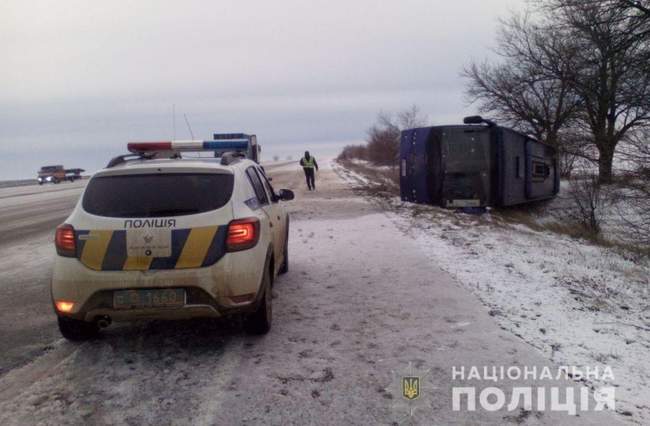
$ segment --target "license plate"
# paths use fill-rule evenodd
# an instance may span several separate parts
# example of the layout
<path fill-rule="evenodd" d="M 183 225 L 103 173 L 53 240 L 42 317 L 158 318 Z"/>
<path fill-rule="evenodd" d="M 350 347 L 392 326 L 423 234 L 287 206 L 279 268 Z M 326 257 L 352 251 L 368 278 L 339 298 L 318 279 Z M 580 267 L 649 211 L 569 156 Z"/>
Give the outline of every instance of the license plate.
<path fill-rule="evenodd" d="M 456 199 L 452 200 L 448 200 L 447 207 L 480 207 L 481 203 L 480 199 Z"/>
<path fill-rule="evenodd" d="M 171 245 L 171 230 L 167 229 L 146 229 L 130 229 L 126 231 L 127 256 L 132 257 L 170 257 L 172 252 Z"/>
<path fill-rule="evenodd" d="M 185 305 L 185 289 L 152 289 L 150 290 L 123 290 L 115 291 L 113 295 L 113 305 L 115 309 L 128 309 L 147 308 L 170 307 L 181 307 Z"/>

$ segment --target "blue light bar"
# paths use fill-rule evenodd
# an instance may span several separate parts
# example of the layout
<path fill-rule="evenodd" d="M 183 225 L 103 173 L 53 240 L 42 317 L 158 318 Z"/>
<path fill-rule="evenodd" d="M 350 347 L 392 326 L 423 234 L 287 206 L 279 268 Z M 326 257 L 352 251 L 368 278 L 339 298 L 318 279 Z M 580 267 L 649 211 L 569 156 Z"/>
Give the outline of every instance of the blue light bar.
<path fill-rule="evenodd" d="M 249 144 L 247 140 L 243 141 L 225 140 L 218 140 L 216 141 L 203 141 L 203 149 L 210 150 L 247 150 Z"/>
<path fill-rule="evenodd" d="M 244 133 L 214 133 L 213 136 L 214 140 L 219 140 L 238 139 L 249 139 L 250 137 L 251 136 Z"/>

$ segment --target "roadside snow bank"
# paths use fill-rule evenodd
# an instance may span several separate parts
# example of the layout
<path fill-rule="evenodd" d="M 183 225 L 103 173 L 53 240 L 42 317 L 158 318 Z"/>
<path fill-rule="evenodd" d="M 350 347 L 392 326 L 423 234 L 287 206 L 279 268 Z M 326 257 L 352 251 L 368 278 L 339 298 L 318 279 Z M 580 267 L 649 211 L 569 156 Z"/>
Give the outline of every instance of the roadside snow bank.
<path fill-rule="evenodd" d="M 510 223 L 497 215 L 471 216 L 435 207 L 405 203 L 396 197 L 385 199 L 373 197 L 391 212 L 394 223 L 406 234 L 415 239 L 431 260 L 454 277 L 491 309 L 490 314 L 500 326 L 534 346 L 556 364 L 603 370 L 607 366 L 612 368 L 615 378 L 612 384 L 616 387 L 617 411 L 635 423 L 650 424 L 650 307 L 649 300 L 650 278 L 650 263 L 647 258 L 635 258 L 618 251 L 550 232 L 537 232 L 523 225 Z M 341 177 L 361 189 L 367 180 L 353 172 L 333 165 Z M 606 385 L 591 377 L 580 379 L 591 385 Z"/>

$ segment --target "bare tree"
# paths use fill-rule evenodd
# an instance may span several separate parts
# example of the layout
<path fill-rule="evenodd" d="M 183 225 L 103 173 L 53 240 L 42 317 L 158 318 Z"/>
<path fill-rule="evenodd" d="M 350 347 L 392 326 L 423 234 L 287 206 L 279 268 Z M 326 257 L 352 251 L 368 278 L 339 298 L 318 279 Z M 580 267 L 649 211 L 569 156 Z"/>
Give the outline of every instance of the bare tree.
<path fill-rule="evenodd" d="M 358 144 L 360 145 L 346 145 L 341 152 L 338 157 L 338 159 L 343 160 L 357 159 L 366 160 L 367 158 L 367 147 L 364 145 Z"/>
<path fill-rule="evenodd" d="M 638 10 L 642 13 L 647 17 L 650 17 L 650 5 L 648 1 L 634 0 L 617 0 L 623 7 L 630 7 Z"/>
<path fill-rule="evenodd" d="M 394 122 L 393 118 L 389 114 L 382 112 L 378 114 L 377 123 L 368 129 L 367 149 L 367 155 L 370 162 L 379 165 L 388 165 L 393 166 L 397 164 L 399 151 L 400 137 L 401 132 L 399 126 Z"/>
<path fill-rule="evenodd" d="M 602 212 L 609 202 L 609 197 L 604 194 L 597 175 L 591 175 L 590 176 L 578 178 L 572 178 L 569 187 L 569 193 L 575 207 L 568 213 L 571 217 L 582 225 L 584 229 L 594 236 L 600 234 L 601 230 Z"/>
<path fill-rule="evenodd" d="M 647 181 L 649 175 L 646 170 L 644 174 L 639 176 L 645 179 L 645 182 L 638 179 L 633 180 L 628 187 L 626 192 L 620 197 L 620 201 L 617 205 L 617 211 L 626 226 L 621 233 L 631 241 L 642 244 L 647 247 L 650 246 L 650 186 L 648 186 Z"/>
<path fill-rule="evenodd" d="M 636 0 L 617 0 L 616 2 L 619 6 L 619 7 L 636 9 L 641 12 L 642 16 L 645 16 L 646 18 L 650 18 L 650 2 L 646 1 Z"/>
<path fill-rule="evenodd" d="M 568 75 L 568 82 L 581 100 L 580 121 L 592 133 L 593 141 L 599 152 L 599 179 L 605 183 L 611 182 L 614 155 L 618 144 L 625 138 L 628 132 L 640 126 L 647 125 L 650 118 L 650 50 L 649 37 L 650 19 L 639 19 L 638 13 L 630 13 L 630 7 L 612 7 L 612 0 L 591 1 L 563 0 L 551 0 L 545 9 L 554 25 L 569 36 L 576 47 L 570 61 L 572 73 Z"/>
<path fill-rule="evenodd" d="M 620 194 L 617 210 L 625 226 L 622 232 L 628 240 L 650 246 L 650 128 L 646 127 L 630 133 L 623 143 L 619 152 L 620 157 L 624 160 L 627 167 L 626 178 L 623 183 L 625 187 L 620 189 Z"/>
<path fill-rule="evenodd" d="M 418 106 L 413 104 L 412 106 L 402 111 L 397 114 L 397 119 L 395 124 L 402 130 L 416 128 L 425 126 L 427 123 L 426 119 L 422 114 Z"/>
<path fill-rule="evenodd" d="M 644 170 L 650 170 L 650 127 L 643 127 L 629 133 L 622 143 L 618 153 L 622 160 L 627 164 L 628 168 L 635 172 L 641 171 L 642 175 Z"/>
<path fill-rule="evenodd" d="M 464 69 L 463 74 L 468 80 L 466 96 L 470 103 L 478 102 L 481 112 L 493 114 L 495 118 L 558 149 L 560 153 L 565 175 L 570 174 L 571 166 L 584 149 L 576 143 L 584 139 L 570 139 L 570 132 L 562 132 L 576 117 L 580 101 L 570 85 L 568 76 L 572 73 L 570 59 L 574 53 L 575 46 L 571 44 L 564 31 L 545 23 L 533 22 L 529 14 L 513 16 L 501 22 L 496 53 L 502 58 L 499 63 L 472 63 Z"/>
<path fill-rule="evenodd" d="M 559 142 L 559 163 L 560 175 L 565 178 L 571 178 L 576 169 L 580 168 L 584 169 L 593 167 L 598 161 L 598 153 L 591 141 L 592 141 L 591 135 L 578 127 L 574 126 L 561 129 L 558 136 Z"/>
<path fill-rule="evenodd" d="M 539 139 L 557 147 L 564 153 L 577 142 L 562 139 L 564 129 L 574 129 L 569 133 L 590 134 L 588 141 L 598 149 L 599 178 L 603 183 L 611 182 L 614 155 L 618 145 L 630 131 L 649 124 L 650 118 L 650 21 L 645 11 L 648 2 L 615 0 L 538 0 L 540 7 L 534 21 L 529 16 L 515 16 L 503 22 L 496 51 L 503 59 L 499 64 L 471 64 L 463 73 L 469 80 L 467 95 L 470 101 L 478 101 L 483 112 L 488 111 L 515 127 L 533 134 Z M 580 155 L 584 147 L 578 144 L 578 150 L 567 151 L 569 155 Z"/>
<path fill-rule="evenodd" d="M 399 112 L 394 116 L 385 112 L 379 112 L 376 123 L 368 130 L 367 149 L 366 153 L 368 160 L 378 165 L 398 166 L 399 151 L 401 131 L 408 128 L 421 127 L 426 125 L 426 120 L 422 115 L 418 107 L 414 105 L 409 108 Z"/>

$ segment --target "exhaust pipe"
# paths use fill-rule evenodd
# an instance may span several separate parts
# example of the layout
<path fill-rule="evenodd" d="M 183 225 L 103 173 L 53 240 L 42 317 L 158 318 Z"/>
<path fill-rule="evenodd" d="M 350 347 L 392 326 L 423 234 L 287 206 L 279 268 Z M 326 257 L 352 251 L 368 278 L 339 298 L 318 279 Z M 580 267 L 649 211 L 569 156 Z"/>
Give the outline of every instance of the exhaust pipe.
<path fill-rule="evenodd" d="M 106 316 L 99 318 L 96 323 L 97 323 L 98 327 L 103 328 L 101 329 L 106 328 L 111 324 L 111 320 L 110 317 Z"/>

